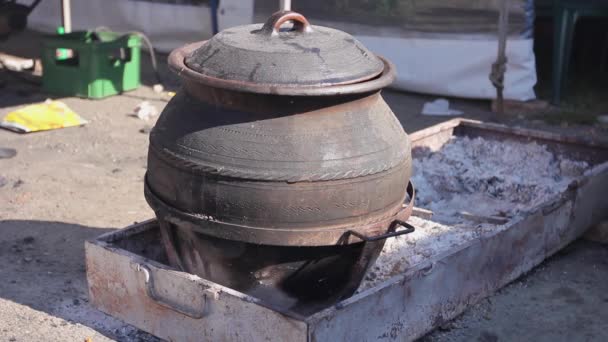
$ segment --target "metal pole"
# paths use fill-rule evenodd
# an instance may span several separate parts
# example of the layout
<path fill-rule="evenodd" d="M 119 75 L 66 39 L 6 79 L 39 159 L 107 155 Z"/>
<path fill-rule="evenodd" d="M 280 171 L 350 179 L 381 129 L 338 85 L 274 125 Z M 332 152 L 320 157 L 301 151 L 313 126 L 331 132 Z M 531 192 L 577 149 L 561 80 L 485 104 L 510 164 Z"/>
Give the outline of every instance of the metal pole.
<path fill-rule="evenodd" d="M 281 0 L 280 3 L 280 9 L 286 11 L 290 11 L 291 9 L 291 0 Z"/>
<path fill-rule="evenodd" d="M 508 33 L 509 2 L 508 0 L 502 0 L 499 16 L 498 25 L 498 47 L 497 60 L 492 66 L 492 70 L 489 77 L 496 90 L 497 95 L 496 98 L 497 111 L 500 115 L 504 113 L 504 102 L 503 97 L 504 81 L 504 77 L 506 70 L 506 65 L 507 61 L 506 54 L 506 45 Z"/>
<path fill-rule="evenodd" d="M 211 0 L 210 5 L 211 16 L 212 22 L 212 32 L 214 35 L 218 33 L 219 32 L 218 15 L 219 0 Z"/>
<path fill-rule="evenodd" d="M 61 0 L 62 12 L 62 23 L 64 30 L 65 33 L 69 33 L 72 31 L 71 10 L 71 1 L 69 0 Z"/>

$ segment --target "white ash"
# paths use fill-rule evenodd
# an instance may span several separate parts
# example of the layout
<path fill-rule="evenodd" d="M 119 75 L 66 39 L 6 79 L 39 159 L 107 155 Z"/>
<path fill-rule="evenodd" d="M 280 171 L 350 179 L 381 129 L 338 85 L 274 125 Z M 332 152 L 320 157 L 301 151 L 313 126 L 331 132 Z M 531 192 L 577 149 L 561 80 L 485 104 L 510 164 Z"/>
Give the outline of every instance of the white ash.
<path fill-rule="evenodd" d="M 458 137 L 453 139 L 439 150 L 413 160 L 414 172 L 412 179 L 417 189 L 416 205 L 434 212 L 433 220 L 448 224 L 459 223 L 467 221 L 458 213 L 465 212 L 481 216 L 493 216 L 512 217 L 521 212 L 544 202 L 565 189 L 572 180 L 581 175 L 589 166 L 586 162 L 569 160 L 557 157 L 544 146 L 535 142 L 525 143 L 514 141 L 497 141 L 478 138 Z"/>
<path fill-rule="evenodd" d="M 459 137 L 453 139 L 439 150 L 414 158 L 414 173 L 412 180 L 417 190 L 416 206 L 433 211 L 432 221 L 412 217 L 409 222 L 417 228 L 414 233 L 386 240 L 386 244 L 376 262 L 369 270 L 358 291 L 362 291 L 377 285 L 423 261 L 436 256 L 499 227 L 495 224 L 469 221 L 470 217 L 461 213 L 465 212 L 481 217 L 504 217 L 505 221 L 521 212 L 541 204 L 565 189 L 572 180 L 582 175 L 589 166 L 586 162 L 569 160 L 556 156 L 545 147 L 534 142 L 495 141 L 476 138 Z"/>
<path fill-rule="evenodd" d="M 368 271 L 358 290 L 362 291 L 373 287 L 399 274 L 403 274 L 409 268 L 425 260 L 431 259 L 446 251 L 463 244 L 465 242 L 495 229 L 496 225 L 486 224 L 470 224 L 446 225 L 416 217 L 412 217 L 407 221 L 417 228 L 413 233 L 392 238 L 386 240 L 384 248 L 373 266 Z"/>

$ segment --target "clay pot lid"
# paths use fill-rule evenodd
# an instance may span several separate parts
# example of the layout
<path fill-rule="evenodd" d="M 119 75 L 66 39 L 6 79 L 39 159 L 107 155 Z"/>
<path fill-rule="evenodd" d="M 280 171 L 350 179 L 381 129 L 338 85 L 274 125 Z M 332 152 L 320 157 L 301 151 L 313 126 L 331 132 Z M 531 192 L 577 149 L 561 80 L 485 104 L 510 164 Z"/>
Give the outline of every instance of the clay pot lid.
<path fill-rule="evenodd" d="M 353 37 L 345 32 L 325 27 L 310 25 L 307 19 L 300 14 L 289 11 L 281 11 L 272 15 L 265 24 L 259 24 L 240 26 L 224 30 L 208 41 L 201 44 L 187 53 L 182 52 L 183 58 L 183 67 L 177 73 L 181 73 L 187 68 L 190 74 L 194 74 L 199 82 L 219 87 L 264 93 L 276 93 L 276 89 L 289 89 L 293 92 L 299 89 L 311 89 L 353 84 L 370 80 L 382 74 L 387 63 L 372 53 Z M 293 28 L 281 27 L 289 21 L 293 23 Z"/>

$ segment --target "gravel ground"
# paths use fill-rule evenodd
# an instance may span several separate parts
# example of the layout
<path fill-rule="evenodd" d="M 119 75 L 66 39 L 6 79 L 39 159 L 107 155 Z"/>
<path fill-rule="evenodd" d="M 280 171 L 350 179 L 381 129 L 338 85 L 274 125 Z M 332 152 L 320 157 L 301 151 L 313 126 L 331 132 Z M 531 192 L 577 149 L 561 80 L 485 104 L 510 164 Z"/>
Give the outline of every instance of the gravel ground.
<path fill-rule="evenodd" d="M 483 342 L 506 341 L 532 341 L 536 342 L 575 341 L 608 341 L 608 246 L 586 241 L 580 240 L 570 245 L 523 277 L 517 280 L 490 297 L 468 310 L 464 314 L 421 339 L 421 342 L 479 341 Z"/>
<path fill-rule="evenodd" d="M 154 215 L 143 199 L 143 177 L 145 172 L 148 134 L 138 132 L 150 124 L 127 115 L 147 95 L 156 97 L 151 102 L 160 109 L 166 103 L 149 89 L 145 88 L 127 95 L 99 101 L 66 98 L 61 100 L 88 120 L 89 124 L 84 127 L 21 135 L 0 129 L 0 146 L 15 148 L 18 154 L 10 159 L 0 159 L 0 176 L 4 184 L 0 189 L 0 305 L 0 340 L 31 341 L 36 339 L 46 341 L 83 341 L 86 336 L 96 341 L 114 340 L 123 341 L 135 341 L 146 340 L 145 335 L 91 308 L 87 301 L 83 242 L 108 231 L 150 218 Z M 1 117 L 15 107 L 2 107 L 0 111 Z M 3 91 L 0 102 L 12 95 Z"/>
<path fill-rule="evenodd" d="M 154 93 L 147 85 L 140 89 L 123 95 L 95 101 L 73 98 L 60 99 L 90 122 L 86 126 L 24 135 L 0 130 L 0 147 L 16 148 L 17 156 L 0 161 L 0 341 L 84 341 L 88 336 L 94 341 L 155 341 L 153 337 L 103 314 L 90 306 L 87 300 L 83 245 L 85 240 L 154 216 L 143 199 L 143 176 L 146 168 L 147 130 L 154 122 L 144 122 L 129 115 L 134 107 L 144 100 L 149 100 L 160 112 L 170 97 Z M 578 242 L 524 278 L 425 338 L 429 341 L 494 341 L 499 340 L 608 341 L 607 328 L 608 251 L 605 246 L 583 242 Z M 441 118 L 422 117 L 418 114 L 422 104 L 429 97 L 386 91 L 386 98 L 408 131 L 437 123 Z M 4 84 L 0 91 L 0 116 L 23 105 L 43 100 L 48 96 L 0 72 Z M 479 105 L 469 101 L 453 101 L 456 108 L 465 110 L 470 117 L 495 120 L 485 109 L 486 104 Z M 32 40 L 21 38 L 7 42 L 8 52 L 15 53 L 27 42 L 30 50 Z M 567 128 L 568 132 L 598 132 L 604 132 L 593 127 Z M 149 66 L 144 66 L 144 80 L 150 80 Z"/>

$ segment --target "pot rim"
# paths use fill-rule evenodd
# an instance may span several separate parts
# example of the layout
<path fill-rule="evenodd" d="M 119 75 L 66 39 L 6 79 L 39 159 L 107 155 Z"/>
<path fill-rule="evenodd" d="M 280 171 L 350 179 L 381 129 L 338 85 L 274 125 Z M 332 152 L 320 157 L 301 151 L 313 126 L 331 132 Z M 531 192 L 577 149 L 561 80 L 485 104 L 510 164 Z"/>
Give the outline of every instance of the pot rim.
<path fill-rule="evenodd" d="M 411 181 L 408 182 L 404 199 L 400 202 L 365 222 L 355 223 L 346 223 L 300 228 L 290 228 L 262 227 L 224 222 L 204 214 L 185 212 L 171 206 L 158 197 L 150 187 L 147 178 L 144 183 L 144 193 L 146 201 L 155 212 L 158 219 L 166 221 L 200 233 L 223 239 L 258 244 L 280 246 L 321 246 L 344 245 L 364 242 L 359 236 L 381 235 L 387 233 L 389 228 L 396 220 L 407 221 L 412 213 L 415 202 L 415 189 Z"/>
<path fill-rule="evenodd" d="M 185 58 L 209 41 L 206 40 L 185 45 L 172 51 L 168 58 L 169 68 L 179 76 L 197 83 L 215 88 L 252 93 L 291 96 L 328 96 L 358 94 L 367 93 L 379 90 L 389 85 L 395 80 L 396 74 L 395 66 L 389 61 L 382 56 L 376 55 L 384 64 L 384 68 L 381 74 L 374 78 L 360 82 L 339 85 L 319 86 L 308 86 L 296 85 L 292 86 L 247 82 L 221 79 L 201 74 L 188 67 L 185 63 Z"/>

